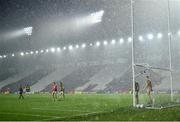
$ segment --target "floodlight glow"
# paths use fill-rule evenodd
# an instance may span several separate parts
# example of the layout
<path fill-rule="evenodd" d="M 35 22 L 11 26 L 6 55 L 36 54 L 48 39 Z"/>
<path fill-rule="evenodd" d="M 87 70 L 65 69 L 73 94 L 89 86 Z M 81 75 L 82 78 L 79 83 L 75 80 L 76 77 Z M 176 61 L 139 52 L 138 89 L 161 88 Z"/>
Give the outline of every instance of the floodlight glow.
<path fill-rule="evenodd" d="M 57 50 L 59 53 L 61 49 L 60 48 L 59 46 L 57 49 Z"/>
<path fill-rule="evenodd" d="M 71 44 L 68 48 L 70 49 L 68 50 L 72 50 L 73 48 L 73 46 Z"/>
<path fill-rule="evenodd" d="M 46 50 L 47 54 L 49 51 L 47 48 Z"/>
<path fill-rule="evenodd" d="M 36 54 L 40 53 L 38 52 L 40 51 L 35 51 Z"/>
<path fill-rule="evenodd" d="M 45 51 L 43 50 L 39 51 L 42 53 Z"/>
<path fill-rule="evenodd" d="M 178 32 L 178 35 L 180 35 L 180 29 Z"/>
<path fill-rule="evenodd" d="M 68 48 L 64 47 L 63 46 L 63 50 L 66 50 Z"/>
<path fill-rule="evenodd" d="M 112 39 L 111 44 L 115 44 L 116 42 L 117 41 L 113 40 Z"/>
<path fill-rule="evenodd" d="M 22 56 L 24 56 L 24 53 L 22 52 L 19 54 Z"/>
<path fill-rule="evenodd" d="M 162 33 L 158 33 L 157 36 L 158 39 L 162 38 Z"/>
<path fill-rule="evenodd" d="M 172 35 L 171 34 L 171 32 L 168 32 L 168 36 Z"/>
<path fill-rule="evenodd" d="M 96 46 L 100 46 L 100 42 L 98 42 L 100 41 L 96 42 Z"/>
<path fill-rule="evenodd" d="M 76 45 L 77 50 L 79 47 L 79 45 Z"/>
<path fill-rule="evenodd" d="M 132 42 L 132 38 L 130 37 L 128 37 L 128 43 L 131 43 Z"/>
<path fill-rule="evenodd" d="M 55 52 L 55 48 L 51 48 L 51 52 L 54 53 Z"/>
<path fill-rule="evenodd" d="M 2 58 L 1 54 L 0 57 L 1 58 Z"/>
<path fill-rule="evenodd" d="M 91 43 L 88 45 L 93 46 L 93 44 Z"/>
<path fill-rule="evenodd" d="M 25 54 L 28 55 L 30 53 L 26 52 Z"/>
<path fill-rule="evenodd" d="M 142 36 L 139 36 L 138 39 L 142 42 L 144 40 Z"/>
<path fill-rule="evenodd" d="M 100 23 L 102 20 L 102 18 L 104 14 L 104 10 L 103 10 L 96 12 L 92 13 L 89 15 L 83 17 L 77 18 L 75 20 L 75 25 L 79 28 L 91 25 L 96 23 Z"/>
<path fill-rule="evenodd" d="M 124 39 L 122 38 L 119 40 L 120 44 L 124 43 Z"/>
<path fill-rule="evenodd" d="M 32 52 L 31 50 L 30 54 L 34 54 L 33 50 Z"/>
<path fill-rule="evenodd" d="M 103 44 L 106 45 L 108 44 L 107 41 L 104 41 Z"/>
<path fill-rule="evenodd" d="M 6 58 L 7 56 L 8 55 L 3 55 L 3 58 Z"/>
<path fill-rule="evenodd" d="M 14 53 L 10 56 L 14 57 L 16 55 Z"/>
<path fill-rule="evenodd" d="M 28 27 L 24 28 L 25 35 L 26 33 L 28 36 L 32 35 L 32 31 L 33 27 Z"/>
<path fill-rule="evenodd" d="M 102 17 L 104 13 L 104 10 L 103 10 L 90 14 L 89 18 L 88 16 L 88 20 L 89 20 L 93 23 L 98 23 L 102 21 Z"/>
<path fill-rule="evenodd" d="M 82 44 L 81 47 L 84 48 L 86 47 L 86 44 Z"/>
<path fill-rule="evenodd" d="M 148 34 L 147 37 L 150 41 L 151 40 L 154 38 L 153 34 Z"/>

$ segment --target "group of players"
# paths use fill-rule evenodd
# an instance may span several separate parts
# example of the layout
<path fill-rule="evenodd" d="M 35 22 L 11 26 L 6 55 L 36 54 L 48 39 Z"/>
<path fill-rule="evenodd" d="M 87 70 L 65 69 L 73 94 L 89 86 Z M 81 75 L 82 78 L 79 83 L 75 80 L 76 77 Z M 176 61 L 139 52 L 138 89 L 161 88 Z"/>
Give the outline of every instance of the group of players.
<path fill-rule="evenodd" d="M 60 96 L 60 97 L 64 99 L 65 97 L 65 89 L 63 84 L 61 81 L 60 84 L 58 88 L 58 84 L 55 82 L 53 82 L 52 87 L 52 96 L 54 101 L 58 100 L 58 92 Z M 24 99 L 23 92 L 24 94 L 24 90 L 22 86 L 20 84 L 19 93 L 19 99 Z M 59 91 L 58 89 L 59 88 Z"/>
<path fill-rule="evenodd" d="M 58 100 L 58 91 L 61 91 L 59 93 L 62 98 L 64 99 L 65 97 L 65 90 L 64 86 L 62 82 L 60 82 L 60 88 L 59 86 L 60 90 L 58 90 L 58 86 L 55 81 L 54 83 L 53 81 L 52 88 L 52 93 L 53 99 L 54 101 Z"/>
<path fill-rule="evenodd" d="M 149 104 L 152 105 L 153 104 L 153 100 L 152 93 L 153 92 L 152 83 L 149 77 L 150 76 L 146 76 L 147 80 L 146 79 L 146 84 L 143 89 L 144 91 L 146 89 L 149 100 Z M 135 82 L 135 98 L 136 102 L 135 100 L 136 104 L 139 104 L 139 95 L 140 87 L 138 82 Z"/>
<path fill-rule="evenodd" d="M 52 96 L 54 101 L 58 100 L 58 92 L 62 99 L 63 98 L 64 100 L 65 96 L 65 89 L 63 84 L 61 81 L 59 86 L 58 88 L 58 84 L 55 82 L 53 82 L 52 87 Z M 152 87 L 152 83 L 149 77 L 150 76 L 146 76 L 147 79 L 146 84 L 143 90 L 147 89 L 145 90 L 147 90 L 147 94 L 149 98 L 149 104 L 153 104 L 153 101 L 152 94 L 151 94 L 153 90 Z M 140 87 L 138 82 L 135 82 L 135 100 L 136 104 L 139 104 L 139 95 Z M 23 89 L 20 85 L 19 92 L 19 99 L 24 99 L 23 93 Z M 58 89 L 59 87 L 59 91 Z"/>

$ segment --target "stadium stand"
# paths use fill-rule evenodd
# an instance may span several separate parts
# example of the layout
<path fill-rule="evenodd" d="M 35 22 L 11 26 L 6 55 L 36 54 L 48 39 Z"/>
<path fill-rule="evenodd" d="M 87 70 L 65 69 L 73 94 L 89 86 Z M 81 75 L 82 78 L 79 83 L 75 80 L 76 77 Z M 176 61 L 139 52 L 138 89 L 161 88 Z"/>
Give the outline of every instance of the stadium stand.
<path fill-rule="evenodd" d="M 56 69 L 55 71 L 45 77 L 44 77 L 37 82 L 33 85 L 31 87 L 31 91 L 35 92 L 39 92 L 46 88 L 46 86 L 47 86 L 53 82 L 56 81 L 58 81 L 69 74 L 77 69 L 77 67 L 71 66 L 72 67 L 68 66 L 70 67 L 64 67 Z"/>
<path fill-rule="evenodd" d="M 30 86 L 34 84 L 39 80 L 52 72 L 52 70 L 51 70 L 40 69 L 35 71 L 31 74 L 30 74 L 27 76 L 19 80 L 18 81 L 5 86 L 2 88 L 2 91 L 6 91 L 4 90 L 9 89 L 11 90 L 9 91 L 13 93 L 18 91 L 20 85 L 22 85 L 22 87 L 25 87 L 26 85 Z"/>
<path fill-rule="evenodd" d="M 63 82 L 65 87 L 65 91 L 68 92 L 74 91 L 77 87 L 84 85 L 85 83 L 89 81 L 89 79 L 103 68 L 103 66 L 99 66 L 101 65 L 97 66 L 84 66 L 79 68 L 71 73 L 67 75 L 63 78 L 56 81 L 61 81 Z M 42 91 L 48 91 L 48 93 L 51 89 L 51 84 L 50 84 Z"/>
<path fill-rule="evenodd" d="M 122 71 L 126 69 L 128 67 L 125 65 L 119 64 L 116 64 L 112 65 L 108 65 L 105 67 L 104 65 L 104 68 L 92 77 L 86 84 L 82 86 L 77 88 L 76 90 L 81 91 L 86 91 L 88 87 L 88 90 L 96 92 L 96 91 L 100 91 L 105 89 L 106 88 L 106 84 L 107 84 L 113 80 L 115 78 L 121 75 Z M 90 87 L 89 89 L 89 86 L 93 86 L 95 87 Z M 91 88 L 93 89 L 90 89 Z"/>
<path fill-rule="evenodd" d="M 3 88 L 3 87 L 16 82 L 22 79 L 23 79 L 23 78 L 28 76 L 34 72 L 33 70 L 25 70 L 25 71 L 12 76 L 11 76 L 5 80 L 1 81 L 0 84 L 0 89 Z"/>
<path fill-rule="evenodd" d="M 14 76 L 12 75 L 16 75 L 14 74 L 16 73 L 4 72 L 0 74 L 0 82 L 7 79 L 8 78 Z"/>

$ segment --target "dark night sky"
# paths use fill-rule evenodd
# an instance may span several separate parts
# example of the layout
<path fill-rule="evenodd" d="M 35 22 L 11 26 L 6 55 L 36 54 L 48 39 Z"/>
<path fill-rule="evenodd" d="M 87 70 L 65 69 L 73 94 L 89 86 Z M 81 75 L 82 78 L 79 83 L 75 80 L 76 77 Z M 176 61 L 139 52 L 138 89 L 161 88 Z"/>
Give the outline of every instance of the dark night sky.
<path fill-rule="evenodd" d="M 126 37 L 130 36 L 131 29 L 130 20 L 130 0 L 0 0 L 0 34 L 6 32 L 23 28 L 29 26 L 33 26 L 34 28 L 30 41 L 25 37 L 21 37 L 11 40 L 0 39 L 0 53 L 6 53 L 16 51 L 44 48 L 52 46 L 59 46 L 84 42 L 92 42 L 98 40 L 110 39 L 122 37 Z M 159 0 L 159 2 L 152 0 L 150 3 L 146 0 L 138 0 L 135 4 L 135 25 L 137 29 L 137 33 L 146 33 L 149 31 L 165 31 L 167 28 L 167 5 L 165 0 Z M 76 30 L 75 28 L 66 28 L 64 22 L 66 25 L 68 20 L 73 20 L 74 18 L 90 14 L 100 10 L 104 10 L 105 12 L 102 22 L 80 30 Z M 179 12 L 175 12 L 179 9 L 173 9 L 173 14 L 174 16 Z M 174 2 L 171 7 L 175 7 Z"/>

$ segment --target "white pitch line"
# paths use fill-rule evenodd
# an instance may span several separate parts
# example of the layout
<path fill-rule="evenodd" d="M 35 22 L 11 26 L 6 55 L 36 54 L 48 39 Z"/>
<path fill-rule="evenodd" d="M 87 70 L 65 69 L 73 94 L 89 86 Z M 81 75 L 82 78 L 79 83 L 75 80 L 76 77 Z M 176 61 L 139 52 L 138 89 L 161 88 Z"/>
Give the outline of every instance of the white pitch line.
<path fill-rule="evenodd" d="M 180 105 L 180 104 L 176 104 L 174 105 L 170 105 L 162 107 L 146 107 L 144 108 L 151 109 L 155 109 L 159 110 L 169 108 L 175 107 Z"/>
<path fill-rule="evenodd" d="M 87 111 L 77 110 L 64 110 L 56 109 L 52 109 L 40 108 L 33 108 L 31 109 L 38 110 L 43 110 L 56 111 L 66 112 L 67 111 L 67 112 L 71 111 L 76 112 L 84 112 L 88 113 L 92 111 Z"/>
<path fill-rule="evenodd" d="M 79 114 L 71 116 L 63 117 L 59 117 L 60 120 L 61 118 L 62 120 L 68 118 L 76 117 L 81 116 L 86 116 L 96 114 L 109 112 L 107 111 L 100 111 L 98 112 L 92 112 L 83 114 Z M 53 120 L 58 119 L 58 117 L 50 119 L 45 119 L 43 120 L 49 121 Z"/>
<path fill-rule="evenodd" d="M 0 112 L 0 114 L 4 114 L 15 115 L 21 115 L 28 116 L 41 117 L 47 117 L 50 118 L 48 117 L 57 118 L 59 117 L 55 116 L 49 116 L 36 114 L 28 114 L 20 113 L 16 113 L 4 112 Z"/>

